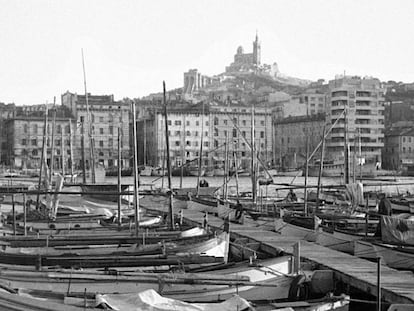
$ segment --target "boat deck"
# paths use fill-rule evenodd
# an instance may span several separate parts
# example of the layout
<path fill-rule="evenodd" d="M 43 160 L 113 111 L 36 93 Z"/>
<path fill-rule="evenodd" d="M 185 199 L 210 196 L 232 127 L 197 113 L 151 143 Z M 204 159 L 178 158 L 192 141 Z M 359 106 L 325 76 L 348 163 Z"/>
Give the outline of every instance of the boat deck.
<path fill-rule="evenodd" d="M 237 237 L 246 238 L 252 241 L 261 243 L 262 249 L 272 254 L 278 254 L 282 251 L 289 254 L 294 254 L 293 245 L 300 241 L 300 252 L 301 260 L 305 260 L 315 265 L 320 269 L 329 269 L 333 271 L 336 279 L 341 281 L 364 292 L 370 293 L 375 296 L 377 285 L 377 264 L 351 255 L 330 249 L 311 242 L 304 241 L 294 237 L 282 236 L 275 232 L 270 231 L 273 227 L 273 221 L 257 221 L 247 218 L 243 225 L 231 223 L 230 227 L 231 233 Z M 407 271 L 399 271 L 382 265 L 381 270 L 381 276 L 382 298 L 386 301 L 392 303 L 414 303 L 414 273 Z M 184 218 L 189 222 L 196 224 L 202 224 L 204 219 L 204 213 L 184 209 Z M 217 217 L 208 215 L 208 222 L 211 228 L 223 228 L 223 220 Z"/>

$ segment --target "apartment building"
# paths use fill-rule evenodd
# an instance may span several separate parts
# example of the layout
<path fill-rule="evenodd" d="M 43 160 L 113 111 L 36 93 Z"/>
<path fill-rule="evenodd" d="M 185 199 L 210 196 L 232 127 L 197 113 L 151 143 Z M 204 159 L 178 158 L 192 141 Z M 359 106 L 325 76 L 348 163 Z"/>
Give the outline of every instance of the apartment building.
<path fill-rule="evenodd" d="M 326 158 L 343 163 L 345 156 L 345 141 L 351 153 L 356 152 L 357 156 L 363 158 L 362 162 L 369 163 L 377 163 L 381 162 L 381 150 L 384 146 L 384 90 L 379 80 L 374 78 L 362 78 L 354 76 L 341 76 L 333 80 L 329 81 L 329 91 L 327 97 L 327 124 L 335 124 L 326 142 Z"/>
<path fill-rule="evenodd" d="M 66 110 L 57 108 L 56 110 L 50 109 L 48 115 L 46 135 L 44 135 L 45 115 L 45 107 L 39 105 L 39 108 L 43 108 L 43 111 L 19 113 L 5 121 L 5 127 L 6 131 L 3 134 L 7 142 L 6 147 L 2 156 L 6 164 L 12 167 L 20 169 L 36 169 L 40 168 L 43 142 L 46 144 L 46 160 L 50 168 L 51 166 L 53 157 L 53 168 L 57 170 L 68 169 L 72 168 L 71 145 L 74 137 L 70 130 L 76 128 L 76 121 L 70 113 Z M 52 144 L 52 136 L 54 141 Z"/>
<path fill-rule="evenodd" d="M 172 167 L 178 167 L 183 163 L 191 161 L 195 162 L 199 157 L 201 140 L 203 145 L 203 167 L 208 168 L 223 168 L 225 159 L 226 141 L 228 154 L 236 154 L 240 165 L 244 168 L 249 168 L 251 164 L 251 151 L 249 146 L 252 141 L 251 137 L 252 119 L 253 115 L 255 126 L 254 141 L 256 150 L 263 161 L 272 162 L 272 132 L 271 111 L 264 108 L 257 108 L 252 112 L 252 106 L 230 105 L 212 102 L 214 103 L 200 103 L 195 105 L 186 103 L 181 104 L 169 105 L 167 112 L 168 132 L 171 162 Z M 144 135 L 138 135 L 138 146 L 146 146 L 143 148 L 139 147 L 139 160 L 142 165 L 145 158 L 146 164 L 161 167 L 164 160 L 166 147 L 165 138 L 165 121 L 163 108 L 155 107 L 142 114 L 141 118 L 138 122 L 138 127 Z"/>
<path fill-rule="evenodd" d="M 196 166 L 200 153 L 200 144 L 203 139 L 203 165 L 209 166 L 210 134 L 210 130 L 209 105 L 201 103 L 194 105 L 186 103 L 179 103 L 177 104 L 169 105 L 167 109 L 167 115 L 170 156 L 172 167 L 178 167 L 187 162 L 193 162 Z M 140 119 L 136 121 L 139 134 L 137 138 L 138 150 L 138 160 L 140 164 L 150 165 L 156 167 L 162 167 L 166 157 L 165 120 L 164 108 L 159 106 L 157 107 L 147 108 L 141 112 Z"/>
<path fill-rule="evenodd" d="M 131 106 L 129 102 L 115 101 L 113 95 L 92 95 L 88 94 L 88 103 L 85 95 L 79 95 L 68 91 L 61 96 L 62 105 L 68 108 L 74 116 L 77 122 L 76 135 L 74 141 L 74 146 L 76 163 L 80 163 L 82 156 L 82 136 L 84 136 L 84 149 L 86 157 L 85 161 L 88 168 L 90 163 L 89 155 L 92 153 L 90 147 L 93 146 L 93 151 L 96 163 L 99 163 L 108 168 L 117 167 L 118 147 L 118 130 L 122 132 L 121 141 L 121 155 L 122 167 L 130 167 L 131 152 L 130 141 Z"/>
<path fill-rule="evenodd" d="M 306 147 L 308 143 L 309 153 L 313 152 L 323 137 L 323 128 L 325 124 L 325 113 L 320 113 L 307 116 L 306 115 L 279 119 L 274 118 L 273 124 L 274 134 L 273 148 L 274 162 L 279 168 L 294 168 L 301 167 L 306 162 Z M 315 157 L 319 159 L 319 154 Z"/>

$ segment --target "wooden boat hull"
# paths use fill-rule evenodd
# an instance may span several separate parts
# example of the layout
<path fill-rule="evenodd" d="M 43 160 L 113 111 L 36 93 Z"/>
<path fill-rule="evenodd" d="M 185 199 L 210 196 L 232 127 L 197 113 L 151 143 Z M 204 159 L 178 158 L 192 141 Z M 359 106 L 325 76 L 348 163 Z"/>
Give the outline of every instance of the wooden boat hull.
<path fill-rule="evenodd" d="M 321 245 L 332 249 L 354 255 L 354 241 L 362 238 L 361 236 L 353 235 L 340 232 L 336 231 L 330 232 L 326 232 L 322 230 L 318 230 L 316 237 L 316 243 Z"/>
<path fill-rule="evenodd" d="M 358 257 L 371 260 L 375 260 L 377 257 L 377 253 L 374 247 L 371 242 L 366 241 L 362 240 L 355 240 L 354 243 L 354 255 Z"/>
<path fill-rule="evenodd" d="M 118 199 L 118 195 L 110 194 L 107 193 L 116 192 L 118 191 L 118 185 L 116 184 L 107 184 L 101 183 L 103 184 L 85 184 L 81 185 L 81 189 L 85 193 L 81 196 L 93 198 L 109 201 L 116 202 Z M 121 185 L 121 191 L 125 191 L 129 186 L 130 185 Z"/>
<path fill-rule="evenodd" d="M 277 172 L 277 176 L 288 177 L 295 177 L 302 176 L 303 174 L 303 170 L 299 169 L 298 170 L 294 170 L 280 171 Z"/>
<path fill-rule="evenodd" d="M 314 242 L 316 241 L 317 233 L 315 230 L 309 229 L 294 225 L 288 223 L 283 221 L 282 219 L 275 219 L 274 230 L 282 235 L 287 236 L 289 236 L 299 238 L 310 242 Z"/>
<path fill-rule="evenodd" d="M 414 251 L 410 252 L 401 251 L 397 247 L 387 244 L 373 243 L 373 247 L 376 252 L 376 257 L 381 257 L 386 265 L 392 268 L 400 270 L 409 270 L 414 271 Z"/>
<path fill-rule="evenodd" d="M 162 245 L 142 245 L 139 247 L 86 247 L 82 248 L 78 247 L 52 248 L 23 248 L 19 249 L 7 248 L 0 253 L 0 263 L 39 266 L 59 266 L 68 268 L 75 267 L 88 267 L 93 268 L 117 266 L 139 266 L 152 264 L 152 260 L 161 264 L 173 264 L 178 260 L 189 261 L 193 255 L 197 255 L 221 259 L 227 261 L 229 242 L 229 235 L 226 231 L 218 236 L 198 243 L 167 242 Z M 203 262 L 204 258 L 198 259 Z"/>
<path fill-rule="evenodd" d="M 222 300 L 237 294 L 246 299 L 283 299 L 288 297 L 289 288 L 294 278 L 290 276 L 292 263 L 290 255 L 262 261 L 258 266 L 245 266 L 218 270 L 210 274 L 234 277 L 247 277 L 251 284 L 236 286 L 208 284 L 178 284 L 174 282 L 170 283 L 167 279 L 159 278 L 155 275 L 151 279 L 139 277 L 128 277 L 120 275 L 85 274 L 81 272 L 48 272 L 11 270 L 1 269 L 0 274 L 2 280 L 8 283 L 11 288 L 39 289 L 63 293 L 83 293 L 86 288 L 88 292 L 111 293 L 134 293 L 149 289 L 153 289 L 164 296 L 187 301 L 213 301 Z M 267 283 L 272 286 L 254 286 L 253 282 L 259 282 L 263 285 Z M 177 280 L 174 274 L 169 274 L 169 279 Z"/>

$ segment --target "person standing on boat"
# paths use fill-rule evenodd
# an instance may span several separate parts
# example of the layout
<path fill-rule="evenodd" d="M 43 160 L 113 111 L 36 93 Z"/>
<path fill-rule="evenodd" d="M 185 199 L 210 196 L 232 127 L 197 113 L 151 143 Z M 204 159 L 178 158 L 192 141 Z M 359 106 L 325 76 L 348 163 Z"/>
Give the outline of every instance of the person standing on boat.
<path fill-rule="evenodd" d="M 202 187 L 209 187 L 209 186 L 208 182 L 204 179 L 202 179 L 201 181 L 200 179 L 199 186 Z"/>
<path fill-rule="evenodd" d="M 289 202 L 297 202 L 297 197 L 295 193 L 294 194 L 293 189 L 290 189 L 286 199 Z"/>
<path fill-rule="evenodd" d="M 238 223 L 243 224 L 244 220 L 243 214 L 244 214 L 243 206 L 242 205 L 238 199 L 236 205 L 235 219 Z"/>
<path fill-rule="evenodd" d="M 378 213 L 380 216 L 392 216 L 392 208 L 391 203 L 384 193 L 381 193 L 380 195 L 380 199 L 378 207 Z M 381 218 L 377 226 L 377 231 L 376 229 L 375 235 L 376 237 L 380 237 L 382 236 L 381 229 Z"/>
<path fill-rule="evenodd" d="M 384 193 L 383 192 L 380 196 L 380 200 L 378 210 L 379 215 L 392 216 L 392 208 L 391 203 Z"/>

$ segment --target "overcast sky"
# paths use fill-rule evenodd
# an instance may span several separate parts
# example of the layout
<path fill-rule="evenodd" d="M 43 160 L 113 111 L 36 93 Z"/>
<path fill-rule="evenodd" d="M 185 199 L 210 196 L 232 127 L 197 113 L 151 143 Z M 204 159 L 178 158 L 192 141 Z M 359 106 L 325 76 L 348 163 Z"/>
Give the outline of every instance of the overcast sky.
<path fill-rule="evenodd" d="M 278 63 L 280 71 L 291 76 L 314 80 L 321 78 L 328 80 L 344 72 L 351 75 L 372 76 L 387 80 L 414 82 L 414 0 L 389 1 L 369 0 L 317 0 L 287 1 L 269 0 L 246 0 L 130 1 L 126 0 L 68 1 L 34 1 L 0 0 L 0 102 L 14 102 L 19 105 L 40 104 L 53 101 L 53 95 L 60 101 L 60 95 L 66 91 L 84 93 L 81 50 L 84 49 L 88 91 L 94 94 L 114 94 L 116 99 L 141 97 L 162 90 L 162 80 L 166 81 L 167 89 L 181 87 L 183 83 L 183 72 L 191 68 L 198 68 L 203 74 L 212 75 L 221 73 L 232 60 L 238 46 L 243 45 L 245 52 L 250 52 L 257 29 L 262 47 L 262 63 Z"/>

